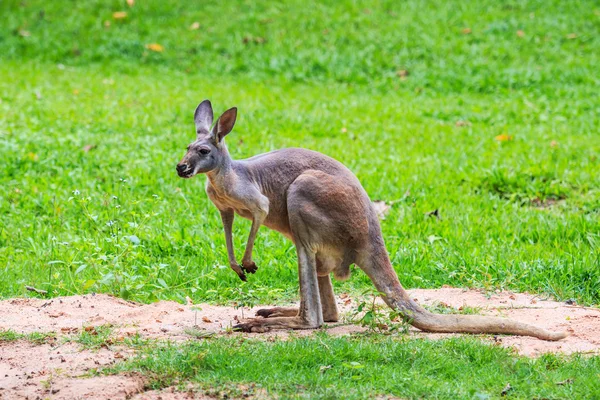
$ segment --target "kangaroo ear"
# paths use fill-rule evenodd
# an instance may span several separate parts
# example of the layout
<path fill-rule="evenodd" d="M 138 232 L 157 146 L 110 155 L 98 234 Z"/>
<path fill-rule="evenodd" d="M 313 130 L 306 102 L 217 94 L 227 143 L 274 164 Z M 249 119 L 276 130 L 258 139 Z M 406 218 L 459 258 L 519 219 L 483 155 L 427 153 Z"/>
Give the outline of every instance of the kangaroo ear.
<path fill-rule="evenodd" d="M 213 134 L 217 141 L 217 142 L 221 142 L 224 137 L 232 130 L 236 121 L 237 112 L 237 108 L 233 107 L 224 112 L 220 117 L 215 125 L 213 129 Z"/>
<path fill-rule="evenodd" d="M 195 111 L 194 118 L 196 129 L 197 134 L 203 133 L 205 134 L 209 133 L 213 120 L 213 112 L 211 102 L 208 100 L 203 100 L 197 107 Z"/>

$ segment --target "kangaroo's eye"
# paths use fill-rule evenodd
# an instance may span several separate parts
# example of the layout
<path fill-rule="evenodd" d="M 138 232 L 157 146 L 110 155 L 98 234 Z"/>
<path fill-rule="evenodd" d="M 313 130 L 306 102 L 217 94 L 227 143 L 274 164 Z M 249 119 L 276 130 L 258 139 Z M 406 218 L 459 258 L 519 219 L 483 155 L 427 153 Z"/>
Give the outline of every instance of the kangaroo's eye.
<path fill-rule="evenodd" d="M 202 148 L 199 150 L 200 154 L 204 155 L 208 155 L 210 153 L 210 149 L 204 148 Z"/>

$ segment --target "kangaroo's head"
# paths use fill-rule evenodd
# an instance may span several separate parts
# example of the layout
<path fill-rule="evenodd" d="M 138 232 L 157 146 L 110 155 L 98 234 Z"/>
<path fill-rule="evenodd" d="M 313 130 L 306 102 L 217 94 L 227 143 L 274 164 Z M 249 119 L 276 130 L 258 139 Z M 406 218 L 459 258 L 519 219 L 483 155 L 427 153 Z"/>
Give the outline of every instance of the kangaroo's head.
<path fill-rule="evenodd" d="M 224 112 L 213 127 L 211 128 L 213 120 L 213 112 L 211 104 L 209 100 L 204 100 L 196 109 L 194 117 L 197 135 L 196 140 L 188 146 L 187 151 L 185 155 L 176 167 L 178 175 L 183 178 L 190 178 L 199 173 L 206 173 L 217 168 L 229 160 L 229 155 L 223 141 L 224 137 L 232 130 L 236 120 L 237 108 L 231 108 Z"/>

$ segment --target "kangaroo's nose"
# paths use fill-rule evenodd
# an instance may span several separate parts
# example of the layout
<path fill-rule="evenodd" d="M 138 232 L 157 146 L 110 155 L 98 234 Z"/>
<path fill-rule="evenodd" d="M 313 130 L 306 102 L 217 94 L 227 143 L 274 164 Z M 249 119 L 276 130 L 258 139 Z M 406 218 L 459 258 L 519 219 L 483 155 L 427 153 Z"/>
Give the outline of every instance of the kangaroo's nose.
<path fill-rule="evenodd" d="M 176 168 L 177 172 L 181 173 L 182 172 L 186 170 L 187 169 L 187 165 L 185 164 L 178 164 Z"/>

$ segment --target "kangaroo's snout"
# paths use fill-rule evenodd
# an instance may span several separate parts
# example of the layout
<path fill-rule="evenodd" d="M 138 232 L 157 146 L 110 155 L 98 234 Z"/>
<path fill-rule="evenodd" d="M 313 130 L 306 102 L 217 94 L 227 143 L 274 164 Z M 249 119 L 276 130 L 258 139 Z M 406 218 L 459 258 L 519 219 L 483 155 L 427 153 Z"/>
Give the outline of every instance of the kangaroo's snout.
<path fill-rule="evenodd" d="M 180 177 L 184 177 L 185 178 L 190 176 L 190 170 L 191 170 L 188 164 L 184 163 L 178 163 L 176 167 L 177 172 Z"/>

